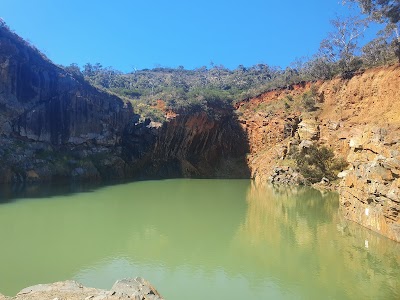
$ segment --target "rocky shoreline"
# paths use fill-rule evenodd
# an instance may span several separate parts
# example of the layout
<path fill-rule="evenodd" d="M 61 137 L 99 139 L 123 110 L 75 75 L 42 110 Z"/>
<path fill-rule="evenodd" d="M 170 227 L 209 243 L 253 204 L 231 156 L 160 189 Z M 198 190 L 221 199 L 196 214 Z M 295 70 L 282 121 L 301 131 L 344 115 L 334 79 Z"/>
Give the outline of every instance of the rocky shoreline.
<path fill-rule="evenodd" d="M 29 287 L 22 290 L 14 297 L 7 297 L 0 294 L 0 300 L 62 300 L 66 299 L 73 300 L 114 300 L 121 299 L 144 300 L 162 300 L 164 299 L 158 292 L 149 282 L 142 278 L 141 277 L 117 280 L 109 291 L 95 288 L 86 287 L 79 283 L 71 280 L 47 284 L 41 284 Z"/>

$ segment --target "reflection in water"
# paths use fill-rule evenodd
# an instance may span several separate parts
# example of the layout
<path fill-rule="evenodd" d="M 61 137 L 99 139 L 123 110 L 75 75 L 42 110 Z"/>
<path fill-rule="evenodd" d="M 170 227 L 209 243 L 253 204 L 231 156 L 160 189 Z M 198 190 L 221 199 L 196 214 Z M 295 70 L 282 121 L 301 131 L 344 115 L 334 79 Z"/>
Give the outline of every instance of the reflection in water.
<path fill-rule="evenodd" d="M 252 184 L 247 197 L 248 207 L 245 221 L 238 231 L 233 243 L 234 251 L 244 259 L 243 264 L 251 271 L 257 270 L 265 275 L 278 279 L 298 290 L 298 294 L 317 299 L 324 295 L 341 299 L 351 298 L 356 299 L 376 298 L 397 299 L 400 295 L 400 249 L 399 245 L 375 233 L 339 217 L 337 213 L 338 205 L 337 194 L 327 193 L 322 197 L 319 191 L 307 188 L 269 187 L 257 187 Z"/>
<path fill-rule="evenodd" d="M 94 189 L 90 192 L 69 194 L 26 201 L 20 200 L 0 205 L 0 291 L 11 295 L 27 285 L 73 278 L 89 286 L 109 288 L 116 279 L 141 275 L 151 281 L 167 299 L 228 299 L 261 298 L 285 299 L 299 298 L 312 299 L 331 298 L 346 299 L 375 298 L 398 298 L 400 287 L 400 249 L 399 245 L 359 226 L 340 219 L 337 213 L 338 201 L 336 194 L 328 193 L 322 197 L 320 192 L 306 188 L 286 188 L 258 187 L 246 180 L 168 180 L 130 183 Z"/>

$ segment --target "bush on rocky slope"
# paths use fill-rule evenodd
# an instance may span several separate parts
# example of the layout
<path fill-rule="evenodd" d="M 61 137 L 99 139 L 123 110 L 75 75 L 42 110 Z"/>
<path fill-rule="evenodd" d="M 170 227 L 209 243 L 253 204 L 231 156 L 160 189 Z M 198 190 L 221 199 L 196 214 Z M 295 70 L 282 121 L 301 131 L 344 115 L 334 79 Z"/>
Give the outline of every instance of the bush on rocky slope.
<path fill-rule="evenodd" d="M 312 145 L 307 148 L 303 148 L 302 150 L 297 152 L 294 156 L 298 167 L 300 172 L 304 177 L 307 180 L 311 183 L 316 183 L 321 181 L 324 177 L 332 181 L 336 179 L 338 173 L 347 167 L 347 162 L 342 158 L 336 158 L 332 150 L 324 146 L 320 147 L 314 146 L 316 145 Z"/>

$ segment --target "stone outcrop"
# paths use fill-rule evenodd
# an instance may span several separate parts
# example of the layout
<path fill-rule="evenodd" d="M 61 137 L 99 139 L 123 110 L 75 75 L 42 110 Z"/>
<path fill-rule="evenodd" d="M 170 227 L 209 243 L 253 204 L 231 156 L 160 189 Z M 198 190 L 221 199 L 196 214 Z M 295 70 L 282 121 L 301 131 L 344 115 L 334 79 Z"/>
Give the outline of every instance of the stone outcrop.
<path fill-rule="evenodd" d="M 303 176 L 292 168 L 287 166 L 282 166 L 284 167 L 278 167 L 274 168 L 274 170 L 269 180 L 269 182 L 273 184 L 300 185 L 304 185 L 306 182 Z"/>
<path fill-rule="evenodd" d="M 298 128 L 297 132 L 299 136 L 300 140 L 318 140 L 319 138 L 319 123 L 314 119 L 306 119 L 308 120 L 303 120 L 298 124 Z"/>
<path fill-rule="evenodd" d="M 100 91 L 88 84 L 81 78 L 70 74 L 48 61 L 16 35 L 4 28 L 0 28 L 0 134 L 7 136 L 15 136 L 33 141 L 47 142 L 54 145 L 71 144 L 95 143 L 101 145 L 113 145 L 117 143 L 121 132 L 133 115 L 132 107 L 116 97 Z"/>
<path fill-rule="evenodd" d="M 360 224 L 400 242 L 400 137 L 397 133 L 389 132 L 380 128 L 367 128 L 361 135 L 353 137 L 350 141 L 351 150 L 348 158 L 351 168 L 344 174 L 340 189 L 340 200 L 341 208 L 346 217 Z"/>
<path fill-rule="evenodd" d="M 184 114 L 176 116 L 162 124 L 153 124 L 148 120 L 143 123 L 133 123 L 127 127 L 122 143 L 125 152 L 124 159 L 135 168 L 133 172 L 143 178 L 190 177 L 201 177 L 246 178 L 250 176 L 245 157 L 248 152 L 248 144 L 246 136 L 232 111 L 220 111 L 218 116 L 210 116 L 204 112 L 200 112 L 188 115 Z"/>
<path fill-rule="evenodd" d="M 126 279 L 117 281 L 109 291 L 93 288 L 86 287 L 75 281 L 66 281 L 49 284 L 41 284 L 29 287 L 22 290 L 14 297 L 9 298 L 0 295 L 0 299 L 9 300 L 52 300 L 57 299 L 84 300 L 101 300 L 105 299 L 114 300 L 121 299 L 144 300 L 163 300 L 162 296 L 157 291 L 149 282 L 139 277 Z"/>
<path fill-rule="evenodd" d="M 285 159 L 293 150 L 314 145 L 322 145 L 334 150 L 337 157 L 346 158 L 350 168 L 339 173 L 340 187 L 340 207 L 347 218 L 397 241 L 399 241 L 399 164 L 400 110 L 400 64 L 389 67 L 382 67 L 361 72 L 350 79 L 336 78 L 330 81 L 313 83 L 317 92 L 318 108 L 315 112 L 295 112 L 285 109 L 282 104 L 289 99 L 301 99 L 301 95 L 310 91 L 310 85 L 303 85 L 279 91 L 268 92 L 238 105 L 238 109 L 242 112 L 240 122 L 249 139 L 250 151 L 248 158 L 249 167 L 252 175 L 257 181 L 263 183 L 271 181 L 275 183 L 293 184 L 284 170 L 292 170 L 294 162 Z M 258 109 L 263 105 L 272 108 L 266 113 Z M 337 183 L 333 182 L 325 185 L 336 190 Z M 285 134 L 284 128 L 290 128 L 292 134 Z M 291 115 L 296 115 L 297 122 L 293 123 Z"/>

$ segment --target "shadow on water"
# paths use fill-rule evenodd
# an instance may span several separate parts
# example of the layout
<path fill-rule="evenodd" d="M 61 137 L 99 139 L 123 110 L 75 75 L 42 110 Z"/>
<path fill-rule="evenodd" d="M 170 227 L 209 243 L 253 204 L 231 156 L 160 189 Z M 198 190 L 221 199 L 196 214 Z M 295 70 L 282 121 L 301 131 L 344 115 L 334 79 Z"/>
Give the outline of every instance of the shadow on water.
<path fill-rule="evenodd" d="M 0 184 L 0 205 L 18 200 L 19 199 L 28 199 L 49 198 L 59 196 L 65 196 L 80 193 L 84 193 L 93 192 L 97 189 L 108 186 L 111 186 L 130 182 L 127 180 L 112 180 L 100 183 L 92 182 L 66 181 L 42 183 L 24 183 Z"/>
<path fill-rule="evenodd" d="M 61 195 L 69 195 L 84 192 L 92 192 L 101 187 L 130 182 L 134 180 L 146 180 L 180 178 L 199 178 L 208 179 L 215 178 L 246 179 L 250 178 L 250 171 L 247 162 L 246 156 L 249 151 L 249 143 L 247 135 L 240 124 L 237 116 L 231 107 L 218 112 L 214 107 L 211 116 L 203 112 L 190 115 L 185 114 L 163 124 L 162 128 L 154 129 L 149 124 L 149 120 L 143 123 L 128 125 L 124 133 L 122 143 L 123 152 L 122 156 L 126 163 L 126 170 L 122 171 L 116 167 L 117 172 L 111 167 L 97 166 L 103 180 L 102 183 L 84 181 L 66 180 L 49 183 L 27 183 L 15 182 L 11 184 L 0 184 L 0 204 L 10 202 L 22 198 L 34 198 L 51 197 Z M 112 180 L 116 172 L 116 177 L 125 177 L 130 179 L 122 180 Z"/>

